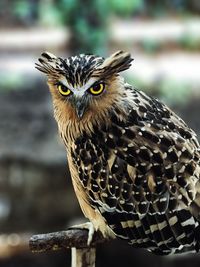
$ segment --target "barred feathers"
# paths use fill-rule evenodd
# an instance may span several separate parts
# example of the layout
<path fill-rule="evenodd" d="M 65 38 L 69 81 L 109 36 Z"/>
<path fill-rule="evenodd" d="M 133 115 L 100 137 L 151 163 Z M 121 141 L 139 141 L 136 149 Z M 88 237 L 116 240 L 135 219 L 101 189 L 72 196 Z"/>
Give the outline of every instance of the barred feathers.
<path fill-rule="evenodd" d="M 75 150 L 71 151 L 74 163 L 77 168 L 81 182 L 88 194 L 93 207 L 98 208 L 115 234 L 121 238 L 126 240 L 135 247 L 141 247 L 162 255 L 199 249 L 199 242 L 196 238 L 196 231 L 199 231 L 199 218 L 195 217 L 200 212 L 199 192 L 199 146 L 194 133 L 180 118 L 157 100 L 149 97 L 143 93 L 127 87 L 133 96 L 134 102 L 134 110 L 130 105 L 127 109 L 127 117 L 120 119 L 119 113 L 113 109 L 110 114 L 110 122 L 99 125 L 94 125 L 93 131 L 89 136 L 85 133 L 75 140 Z M 197 209 L 197 214 L 193 210 L 194 205 Z"/>
<path fill-rule="evenodd" d="M 199 251 L 200 245 L 200 168 L 199 164 L 200 156 L 200 148 L 195 133 L 174 113 L 157 99 L 153 98 L 125 83 L 119 72 L 129 68 L 132 60 L 130 54 L 120 51 L 115 53 L 106 59 L 92 55 L 83 54 L 65 59 L 58 58 L 47 52 L 43 53 L 36 68 L 48 75 L 49 85 L 53 100 L 54 112 L 58 125 L 59 131 L 68 152 L 68 160 L 75 191 L 81 207 L 86 217 L 105 235 L 118 237 L 125 240 L 135 248 L 144 248 L 156 254 L 164 255 L 176 253 Z M 97 96 L 92 96 L 88 92 L 88 88 L 98 81 L 103 82 L 105 86 L 103 93 Z M 60 95 L 56 86 L 58 82 L 70 87 L 71 93 L 69 98 Z M 82 119 L 78 119 L 74 106 L 78 98 L 85 107 L 85 113 Z"/>

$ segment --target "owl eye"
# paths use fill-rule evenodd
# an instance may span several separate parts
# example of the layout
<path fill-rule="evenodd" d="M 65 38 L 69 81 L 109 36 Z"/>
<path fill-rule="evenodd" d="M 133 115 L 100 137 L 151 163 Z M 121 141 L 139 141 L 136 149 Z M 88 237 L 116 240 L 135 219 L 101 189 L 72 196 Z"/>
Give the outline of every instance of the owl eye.
<path fill-rule="evenodd" d="M 71 94 L 71 90 L 62 84 L 60 84 L 56 87 L 58 87 L 58 91 L 59 91 L 61 95 L 66 96 L 70 95 Z"/>
<path fill-rule="evenodd" d="M 103 83 L 98 83 L 89 88 L 89 92 L 94 95 L 98 95 L 103 92 L 104 88 L 105 88 L 105 84 Z"/>

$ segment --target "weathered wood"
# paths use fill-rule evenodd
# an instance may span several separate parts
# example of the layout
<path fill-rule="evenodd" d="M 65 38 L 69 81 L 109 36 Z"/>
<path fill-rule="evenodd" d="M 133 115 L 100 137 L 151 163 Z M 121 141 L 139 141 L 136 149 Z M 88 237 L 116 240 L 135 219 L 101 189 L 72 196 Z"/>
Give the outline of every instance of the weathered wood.
<path fill-rule="evenodd" d="M 84 229 L 73 229 L 75 228 L 64 231 L 44 234 L 35 235 L 30 238 L 29 245 L 31 251 L 34 252 L 43 252 L 53 250 L 68 249 L 74 247 L 78 248 L 76 249 L 88 248 L 87 242 L 88 236 L 88 230 Z M 90 247 L 95 247 L 97 244 L 105 242 L 106 240 L 102 235 L 100 232 L 95 232 Z"/>
<path fill-rule="evenodd" d="M 93 239 L 89 247 L 87 243 L 88 237 L 88 230 L 84 229 L 73 228 L 65 231 L 43 234 L 35 235 L 30 238 L 29 245 L 31 252 L 43 252 L 53 250 L 67 249 L 71 248 L 72 257 L 71 263 L 71 267 L 95 267 L 96 250 L 95 246 L 100 243 L 107 241 L 100 232 L 94 232 Z"/>
<path fill-rule="evenodd" d="M 71 250 L 72 256 L 71 267 L 95 267 L 96 253 L 96 249 L 94 248 L 81 248 L 83 249 L 72 248 Z"/>

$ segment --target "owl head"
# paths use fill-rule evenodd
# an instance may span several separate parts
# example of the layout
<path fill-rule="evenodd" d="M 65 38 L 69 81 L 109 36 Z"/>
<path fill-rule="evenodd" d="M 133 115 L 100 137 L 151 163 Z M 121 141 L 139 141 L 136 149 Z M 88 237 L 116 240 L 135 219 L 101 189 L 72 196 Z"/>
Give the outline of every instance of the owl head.
<path fill-rule="evenodd" d="M 47 75 L 49 88 L 53 98 L 54 110 L 56 113 L 56 117 L 65 116 L 65 120 L 84 120 L 84 117 L 91 117 L 100 112 L 104 112 L 116 102 L 120 95 L 123 96 L 123 80 L 119 75 L 119 73 L 129 68 L 133 59 L 131 58 L 130 54 L 122 51 L 118 51 L 107 58 L 100 57 L 93 55 L 89 55 L 81 54 L 76 56 L 72 56 L 65 59 L 56 56 L 48 52 L 44 52 L 39 59 L 39 63 L 36 63 L 36 68 Z"/>

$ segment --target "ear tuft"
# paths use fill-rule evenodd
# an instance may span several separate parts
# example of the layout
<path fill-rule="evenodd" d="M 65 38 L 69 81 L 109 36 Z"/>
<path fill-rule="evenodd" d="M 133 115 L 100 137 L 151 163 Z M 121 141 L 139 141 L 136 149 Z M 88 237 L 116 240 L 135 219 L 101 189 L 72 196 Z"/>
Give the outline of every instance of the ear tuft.
<path fill-rule="evenodd" d="M 56 56 L 49 52 L 43 52 L 40 58 L 38 58 L 39 63 L 36 63 L 35 65 L 36 69 L 37 69 L 42 72 L 48 75 L 56 77 L 58 76 L 58 73 L 61 73 L 61 62 L 60 58 L 57 58 Z"/>
<path fill-rule="evenodd" d="M 109 57 L 105 59 L 103 63 L 94 71 L 94 75 L 101 75 L 105 77 L 105 76 L 109 76 L 123 71 L 127 69 L 131 66 L 131 62 L 134 60 L 131 57 L 130 53 L 121 51 L 117 51 Z"/>
<path fill-rule="evenodd" d="M 57 57 L 51 53 L 46 51 L 42 53 L 41 56 L 46 59 L 48 60 L 57 59 Z"/>

